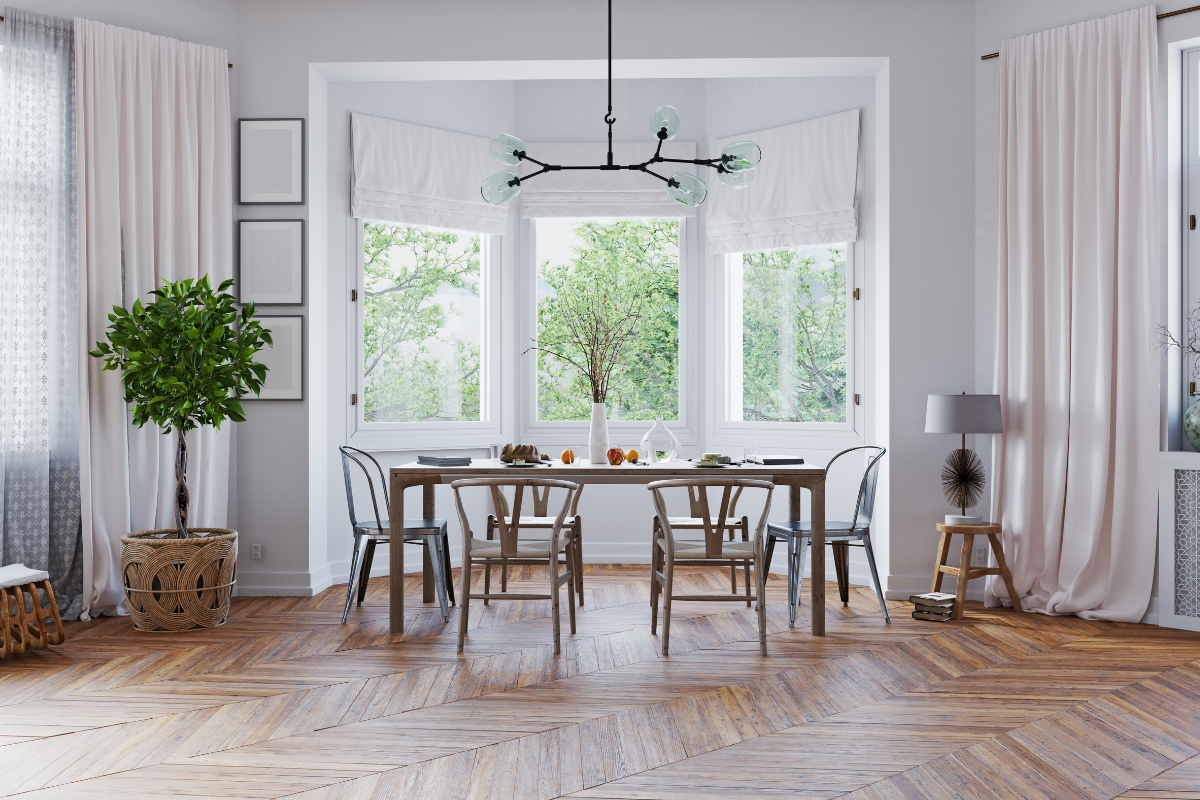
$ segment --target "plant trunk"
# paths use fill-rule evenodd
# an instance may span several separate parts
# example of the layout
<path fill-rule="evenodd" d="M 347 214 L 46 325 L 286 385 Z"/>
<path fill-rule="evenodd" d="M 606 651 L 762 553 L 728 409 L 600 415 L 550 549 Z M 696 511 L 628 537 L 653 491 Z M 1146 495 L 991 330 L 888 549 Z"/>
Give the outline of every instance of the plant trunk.
<path fill-rule="evenodd" d="M 187 527 L 189 496 L 186 482 L 187 456 L 186 433 L 180 428 L 176 426 L 177 440 L 177 455 L 175 465 L 176 489 L 175 504 L 176 518 L 178 530 L 177 538 L 182 539 L 189 538 Z"/>

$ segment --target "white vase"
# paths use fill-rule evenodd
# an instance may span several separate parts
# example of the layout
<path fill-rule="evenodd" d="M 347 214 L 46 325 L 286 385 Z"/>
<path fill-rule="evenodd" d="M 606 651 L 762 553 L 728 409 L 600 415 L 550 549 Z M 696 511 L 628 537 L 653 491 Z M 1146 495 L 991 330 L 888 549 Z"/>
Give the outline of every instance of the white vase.
<path fill-rule="evenodd" d="M 608 431 L 606 413 L 606 407 L 604 403 L 593 403 L 592 408 L 589 439 L 589 459 L 592 464 L 606 464 L 609 445 Z"/>

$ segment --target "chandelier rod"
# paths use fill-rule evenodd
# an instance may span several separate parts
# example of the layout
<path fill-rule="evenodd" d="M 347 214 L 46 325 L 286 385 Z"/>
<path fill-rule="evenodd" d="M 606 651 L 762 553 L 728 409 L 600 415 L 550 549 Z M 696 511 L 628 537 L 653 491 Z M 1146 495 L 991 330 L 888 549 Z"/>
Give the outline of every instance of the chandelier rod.
<path fill-rule="evenodd" d="M 612 0 L 608 0 L 608 58 L 607 62 L 608 72 L 608 106 L 605 121 L 608 126 L 608 150 L 607 167 L 614 168 L 614 160 L 612 144 L 612 126 L 616 120 L 612 114 Z"/>

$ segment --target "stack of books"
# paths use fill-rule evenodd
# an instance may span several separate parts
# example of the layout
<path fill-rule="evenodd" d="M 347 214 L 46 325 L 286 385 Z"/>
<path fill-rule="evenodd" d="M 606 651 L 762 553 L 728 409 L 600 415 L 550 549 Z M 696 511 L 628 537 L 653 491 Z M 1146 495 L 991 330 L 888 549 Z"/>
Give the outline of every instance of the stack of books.
<path fill-rule="evenodd" d="M 423 455 L 417 459 L 419 465 L 447 467 L 468 466 L 471 464 L 471 457 L 465 457 L 425 456 Z"/>
<path fill-rule="evenodd" d="M 910 601 L 914 604 L 913 619 L 936 621 L 950 621 L 953 617 L 955 595 L 941 592 L 931 592 L 923 594 L 910 596 Z"/>

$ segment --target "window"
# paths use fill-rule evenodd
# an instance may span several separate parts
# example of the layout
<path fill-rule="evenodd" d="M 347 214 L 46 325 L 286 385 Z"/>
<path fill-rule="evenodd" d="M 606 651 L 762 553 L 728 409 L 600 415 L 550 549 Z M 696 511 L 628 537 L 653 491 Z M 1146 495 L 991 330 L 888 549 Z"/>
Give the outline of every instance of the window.
<path fill-rule="evenodd" d="M 483 420 L 481 384 L 484 309 L 482 299 L 481 235 L 384 223 L 366 222 L 363 229 L 362 416 L 365 423 L 476 422 Z"/>
<path fill-rule="evenodd" d="M 726 292 L 729 370 L 728 422 L 846 424 L 850 416 L 849 375 L 850 350 L 848 313 L 847 244 L 832 244 L 747 253 L 729 256 Z"/>
<path fill-rule="evenodd" d="M 576 365 L 584 363 L 582 340 L 587 332 L 579 330 L 575 308 L 602 309 L 595 317 L 609 331 L 631 322 L 636 332 L 621 347 L 624 356 L 618 371 L 612 375 L 607 401 L 614 418 L 627 420 L 680 419 L 679 352 L 680 223 L 679 219 L 545 218 L 536 220 L 536 338 L 540 345 L 555 343 L 564 359 L 542 351 L 537 351 L 536 418 L 540 421 L 587 421 L 591 414 L 591 394 L 583 372 Z"/>

